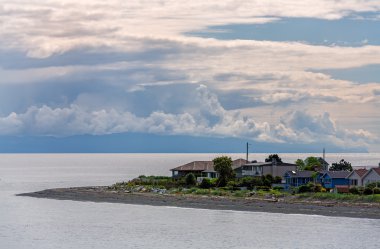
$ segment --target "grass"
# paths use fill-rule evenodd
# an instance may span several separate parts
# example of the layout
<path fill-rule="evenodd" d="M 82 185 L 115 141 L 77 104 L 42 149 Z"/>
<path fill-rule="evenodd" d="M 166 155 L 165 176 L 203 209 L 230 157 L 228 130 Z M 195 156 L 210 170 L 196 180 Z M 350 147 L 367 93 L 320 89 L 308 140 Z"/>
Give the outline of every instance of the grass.
<path fill-rule="evenodd" d="M 141 182 L 132 182 L 134 181 L 116 183 L 108 187 L 109 190 L 121 191 L 128 190 L 133 190 L 137 188 L 142 187 L 148 192 L 153 189 L 168 189 L 168 192 L 174 194 L 187 194 L 213 196 L 224 196 L 241 198 L 249 196 L 252 191 L 246 190 L 233 190 L 226 188 L 216 188 L 204 189 L 196 187 L 185 188 L 180 186 L 175 186 L 173 187 L 168 184 L 164 184 L 169 182 L 168 177 L 156 177 L 151 176 L 147 177 L 140 177 L 145 180 Z M 367 195 L 347 194 L 343 194 L 323 192 L 319 192 L 317 193 L 305 193 L 295 194 L 294 196 L 299 199 L 303 199 L 307 201 L 319 200 L 322 201 L 330 201 L 355 202 L 380 203 L 380 194 Z M 274 189 L 270 189 L 269 191 L 260 189 L 254 192 L 254 196 L 263 198 L 274 197 L 276 198 L 287 197 L 291 195 L 290 193 Z"/>

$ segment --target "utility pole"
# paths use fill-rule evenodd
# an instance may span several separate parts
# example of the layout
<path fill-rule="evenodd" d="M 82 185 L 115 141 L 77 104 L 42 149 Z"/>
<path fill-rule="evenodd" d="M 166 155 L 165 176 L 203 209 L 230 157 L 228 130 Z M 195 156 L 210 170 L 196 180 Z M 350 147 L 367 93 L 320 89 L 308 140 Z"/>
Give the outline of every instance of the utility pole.
<path fill-rule="evenodd" d="M 250 145 L 247 141 L 246 146 L 246 160 L 249 161 L 248 159 L 249 149 L 249 145 Z"/>

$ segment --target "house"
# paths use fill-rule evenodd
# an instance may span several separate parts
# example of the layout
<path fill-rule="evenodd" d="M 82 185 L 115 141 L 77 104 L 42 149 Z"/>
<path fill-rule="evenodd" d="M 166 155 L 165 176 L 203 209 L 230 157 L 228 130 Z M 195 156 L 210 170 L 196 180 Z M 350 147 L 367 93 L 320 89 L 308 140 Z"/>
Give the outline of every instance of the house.
<path fill-rule="evenodd" d="M 318 160 L 321 164 L 322 170 L 328 171 L 329 165 L 329 164 L 325 159 L 321 157 L 317 157 Z"/>
<path fill-rule="evenodd" d="M 366 173 L 365 174 L 362 178 L 362 182 L 363 186 L 364 186 L 371 183 L 376 182 L 380 182 L 380 167 L 376 167 L 378 168 L 372 168 Z"/>
<path fill-rule="evenodd" d="M 309 182 L 310 182 L 314 181 L 313 176 L 314 173 L 315 175 L 315 171 L 287 171 L 283 176 L 283 177 L 285 181 L 285 189 L 289 189 L 291 187 L 299 187 L 299 186 L 307 184 Z"/>
<path fill-rule="evenodd" d="M 273 162 L 252 162 L 244 164 L 240 167 L 235 168 L 236 177 L 241 178 L 247 176 L 261 176 L 269 174 L 276 178 L 276 176 L 283 177 L 286 171 L 296 171 L 297 167 L 297 165 L 288 163 L 278 162 L 275 160 L 271 161 Z"/>
<path fill-rule="evenodd" d="M 363 177 L 368 171 L 367 169 L 363 168 L 361 169 L 357 169 L 352 171 L 347 177 L 347 178 L 349 181 L 349 185 L 352 186 L 363 186 Z"/>
<path fill-rule="evenodd" d="M 321 181 L 323 187 L 327 189 L 332 189 L 336 186 L 334 185 L 348 185 L 349 183 L 349 179 L 347 179 L 348 175 L 352 172 L 346 171 L 324 171 L 320 177 L 320 181 Z"/>
<path fill-rule="evenodd" d="M 214 166 L 213 161 L 195 161 L 188 163 L 175 168 L 171 169 L 172 173 L 172 177 L 173 177 L 177 178 L 182 177 L 190 173 L 192 173 L 197 177 L 217 178 L 218 177 L 218 173 L 214 170 Z M 232 162 L 232 168 L 234 169 L 239 167 L 242 165 L 247 163 L 248 161 L 244 159 L 237 159 Z"/>

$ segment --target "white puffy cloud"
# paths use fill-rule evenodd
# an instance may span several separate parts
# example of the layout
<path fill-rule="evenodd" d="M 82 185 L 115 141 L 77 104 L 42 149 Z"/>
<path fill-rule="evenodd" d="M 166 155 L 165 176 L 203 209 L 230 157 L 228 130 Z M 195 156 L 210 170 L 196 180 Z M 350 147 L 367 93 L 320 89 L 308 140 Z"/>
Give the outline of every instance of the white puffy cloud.
<path fill-rule="evenodd" d="M 258 122 L 252 118 L 235 111 L 226 111 L 220 104 L 216 96 L 204 86 L 199 86 L 197 90 L 199 94 L 199 101 L 203 102 L 198 112 L 189 113 L 185 112 L 174 114 L 156 111 L 145 117 L 139 117 L 130 112 L 112 109 L 104 109 L 88 110 L 75 105 L 63 108 L 52 108 L 45 105 L 40 107 L 32 106 L 24 113 L 17 114 L 13 113 L 0 119 L 0 135 L 41 135 L 64 136 L 86 134 L 96 135 L 127 132 L 143 132 L 159 134 L 179 134 L 205 136 L 232 137 L 247 138 L 261 142 L 306 144 L 311 143 L 330 143 L 347 148 L 360 146 L 369 146 L 368 142 L 373 142 L 378 139 L 370 132 L 363 130 L 350 130 L 339 127 L 327 112 L 321 115 L 311 115 L 306 112 L 296 111 L 283 116 L 278 124 L 270 124 L 266 122 Z M 219 116 L 217 123 L 208 122 L 208 115 Z"/>

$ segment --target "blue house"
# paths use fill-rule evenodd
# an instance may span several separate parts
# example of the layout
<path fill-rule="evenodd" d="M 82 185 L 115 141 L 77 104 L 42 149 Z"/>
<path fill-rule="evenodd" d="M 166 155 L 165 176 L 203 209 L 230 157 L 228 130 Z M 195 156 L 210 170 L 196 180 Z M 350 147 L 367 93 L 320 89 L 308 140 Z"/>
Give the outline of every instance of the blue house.
<path fill-rule="evenodd" d="M 285 189 L 289 189 L 291 187 L 299 187 L 299 186 L 307 184 L 309 182 L 310 182 L 314 181 L 313 177 L 314 171 L 288 171 L 284 174 L 285 184 Z"/>
<path fill-rule="evenodd" d="M 327 189 L 332 189 L 337 185 L 349 185 L 349 179 L 347 179 L 348 175 L 352 172 L 344 171 L 326 171 L 324 172 L 323 172 L 320 178 L 321 184 L 322 182 L 322 186 Z"/>

